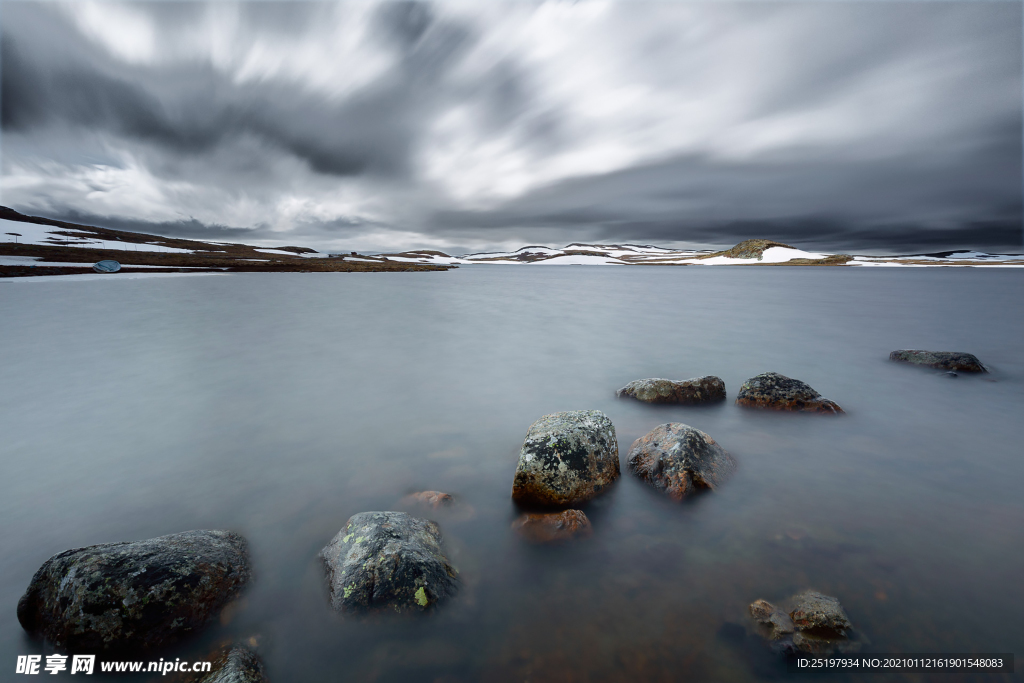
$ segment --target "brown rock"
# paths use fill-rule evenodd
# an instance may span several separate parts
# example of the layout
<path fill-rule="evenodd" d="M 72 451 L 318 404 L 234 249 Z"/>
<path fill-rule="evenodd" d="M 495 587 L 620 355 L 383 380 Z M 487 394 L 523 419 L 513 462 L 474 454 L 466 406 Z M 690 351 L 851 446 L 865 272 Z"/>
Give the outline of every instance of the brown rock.
<path fill-rule="evenodd" d="M 581 510 L 567 510 L 556 513 L 532 513 L 524 514 L 515 520 L 512 525 L 512 529 L 529 542 L 547 544 L 564 542 L 572 539 L 588 537 L 592 534 L 592 527 L 586 515 Z"/>
<path fill-rule="evenodd" d="M 406 506 L 416 506 L 427 507 L 433 509 L 437 509 L 451 506 L 453 502 L 453 498 L 450 494 L 436 491 L 424 491 L 410 494 L 401 499 L 400 504 Z"/>
<path fill-rule="evenodd" d="M 678 501 L 700 489 L 715 489 L 735 468 L 735 461 L 713 438 L 701 431 L 681 423 L 668 423 L 659 426 L 633 443 L 629 452 L 627 461 L 629 469 L 641 479 Z"/>

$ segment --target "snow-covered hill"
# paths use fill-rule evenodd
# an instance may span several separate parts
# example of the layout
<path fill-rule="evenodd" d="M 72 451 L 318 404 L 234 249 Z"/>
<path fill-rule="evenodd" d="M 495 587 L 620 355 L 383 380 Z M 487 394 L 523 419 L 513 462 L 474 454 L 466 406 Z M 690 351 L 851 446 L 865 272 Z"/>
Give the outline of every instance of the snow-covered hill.
<path fill-rule="evenodd" d="M 377 258 L 403 262 L 459 265 L 482 264 L 567 265 L 661 265 L 665 266 L 766 265 L 806 265 L 888 267 L 968 266 L 1005 267 L 1024 267 L 1024 255 L 989 254 L 975 251 L 960 251 L 937 254 L 882 257 L 812 252 L 768 240 L 747 240 L 726 251 L 676 250 L 647 245 L 611 245 L 574 243 L 560 249 L 541 246 L 526 246 L 512 252 L 496 252 L 451 256 L 438 251 L 429 250 L 384 254 Z"/>

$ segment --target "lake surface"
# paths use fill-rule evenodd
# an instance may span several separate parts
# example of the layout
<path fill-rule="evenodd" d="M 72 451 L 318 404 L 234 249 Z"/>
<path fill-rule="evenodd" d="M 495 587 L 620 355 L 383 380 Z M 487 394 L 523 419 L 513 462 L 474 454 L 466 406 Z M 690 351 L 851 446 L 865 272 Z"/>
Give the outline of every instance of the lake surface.
<path fill-rule="evenodd" d="M 741 681 L 791 678 L 753 631 L 746 605 L 758 597 L 777 602 L 807 586 L 838 597 L 872 652 L 1024 652 L 1024 455 L 1024 271 L 967 269 L 701 268 L 472 266 L 445 273 L 253 274 L 81 282 L 0 283 L 0 512 L 4 529 L 0 569 L 0 680 L 12 680 L 15 655 L 46 652 L 20 629 L 14 610 L 33 573 L 49 556 L 69 548 L 205 528 L 233 529 L 250 539 L 256 578 L 232 619 L 159 656 L 199 659 L 221 638 L 257 636 L 270 681 Z M 318 552 L 355 512 L 389 509 L 417 489 L 451 492 L 459 505 L 435 514 L 463 583 L 457 598 L 432 615 L 344 619 L 330 612 Z M 509 530 L 516 513 L 509 496 L 520 447 L 529 425 L 544 414 L 569 409 L 600 409 L 616 424 L 624 475 L 611 491 L 584 508 L 594 525 L 593 538 L 555 549 L 527 546 Z M 738 473 L 720 489 L 679 505 L 662 497 L 631 476 L 624 464 L 631 441 L 665 422 L 683 422 L 709 433 L 738 460 Z M 744 380 L 766 370 L 802 379 L 848 411 L 839 417 L 750 412 L 731 403 Z M 724 378 L 730 400 L 710 408 L 660 407 L 615 399 L 616 388 L 641 377 L 686 378 L 707 373 Z M 993 368 L 990 375 L 952 377 L 886 360 L 898 348 L 972 351 Z"/>

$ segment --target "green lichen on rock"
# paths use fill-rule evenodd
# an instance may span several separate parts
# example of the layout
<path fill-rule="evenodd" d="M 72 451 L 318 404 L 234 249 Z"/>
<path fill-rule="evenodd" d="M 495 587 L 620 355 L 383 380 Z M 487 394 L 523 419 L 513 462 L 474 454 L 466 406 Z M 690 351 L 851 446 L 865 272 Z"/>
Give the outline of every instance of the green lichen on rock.
<path fill-rule="evenodd" d="M 716 376 L 705 376 L 678 381 L 659 378 L 651 378 L 632 381 L 615 393 L 620 398 L 627 397 L 649 403 L 669 403 L 685 405 L 695 405 L 726 400 L 726 390 L 724 381 Z"/>
<path fill-rule="evenodd" d="M 60 648 L 80 651 L 143 648 L 164 645 L 202 627 L 242 590 L 251 575 L 246 539 L 232 532 L 203 530 L 186 532 L 141 541 L 105 544 L 70 550 L 51 557 L 36 573 L 18 604 L 18 619 L 28 633 L 46 638 Z"/>
<path fill-rule="evenodd" d="M 319 554 L 325 569 L 332 608 L 344 613 L 361 613 L 386 609 L 401 612 L 428 609 L 454 595 L 458 587 L 457 572 L 446 557 L 440 531 L 436 523 L 411 516 L 403 512 L 362 512 L 351 517 L 345 526 Z"/>
<path fill-rule="evenodd" d="M 532 505 L 563 507 L 578 505 L 601 493 L 620 476 L 619 455 L 614 425 L 602 412 L 594 410 L 562 412 L 544 416 L 530 426 L 521 451 L 513 483 L 512 496 L 517 502 Z"/>

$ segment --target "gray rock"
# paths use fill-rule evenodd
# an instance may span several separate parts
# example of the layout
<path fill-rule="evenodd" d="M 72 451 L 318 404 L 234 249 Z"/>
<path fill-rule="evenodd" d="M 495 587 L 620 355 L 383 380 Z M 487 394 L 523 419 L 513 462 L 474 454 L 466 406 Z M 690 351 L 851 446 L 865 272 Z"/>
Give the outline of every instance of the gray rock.
<path fill-rule="evenodd" d="M 247 545 L 243 536 L 227 531 L 196 530 L 141 541 L 96 545 L 62 552 L 48 559 L 34 576 L 18 605 L 17 616 L 25 631 L 46 638 L 60 648 L 88 651 L 143 648 L 163 645 L 201 628 L 240 592 L 251 576 Z"/>
<path fill-rule="evenodd" d="M 364 512 L 352 516 L 344 527 L 320 553 L 325 568 L 332 607 L 340 612 L 355 613 L 387 609 L 401 612 L 426 610 L 454 595 L 458 587 L 457 572 L 446 557 L 439 528 L 435 522 L 413 517 L 403 512 Z"/>
<path fill-rule="evenodd" d="M 188 683 L 268 683 L 263 664 L 255 652 L 248 647 L 237 645 L 224 648 L 213 660 L 210 672 L 196 674 L 187 679 Z"/>
<path fill-rule="evenodd" d="M 531 505 L 570 507 L 587 501 L 600 493 L 620 476 L 619 455 L 614 426 L 602 412 L 594 410 L 561 412 L 542 417 L 530 426 L 519 459 L 512 489 L 512 498 L 520 503 Z"/>
<path fill-rule="evenodd" d="M 615 393 L 619 398 L 626 397 L 650 403 L 670 403 L 688 405 L 694 405 L 722 401 L 726 399 L 726 388 L 723 380 L 715 376 L 704 376 L 680 381 L 657 378 L 634 380 Z"/>
<path fill-rule="evenodd" d="M 936 352 L 920 350 L 898 350 L 890 353 L 890 361 L 903 362 L 950 371 L 975 372 L 988 372 L 986 366 L 982 364 L 978 358 L 972 354 L 963 352 Z"/>
<path fill-rule="evenodd" d="M 701 431 L 681 423 L 667 423 L 659 426 L 632 444 L 627 459 L 629 469 L 642 480 L 676 500 L 681 500 L 698 489 L 715 489 L 730 474 L 735 470 L 735 460 L 713 438 Z"/>
<path fill-rule="evenodd" d="M 764 409 L 831 414 L 844 413 L 843 409 L 836 403 L 823 397 L 811 387 L 805 383 L 774 372 L 766 372 L 749 379 L 742 385 L 735 403 L 741 406 Z"/>

